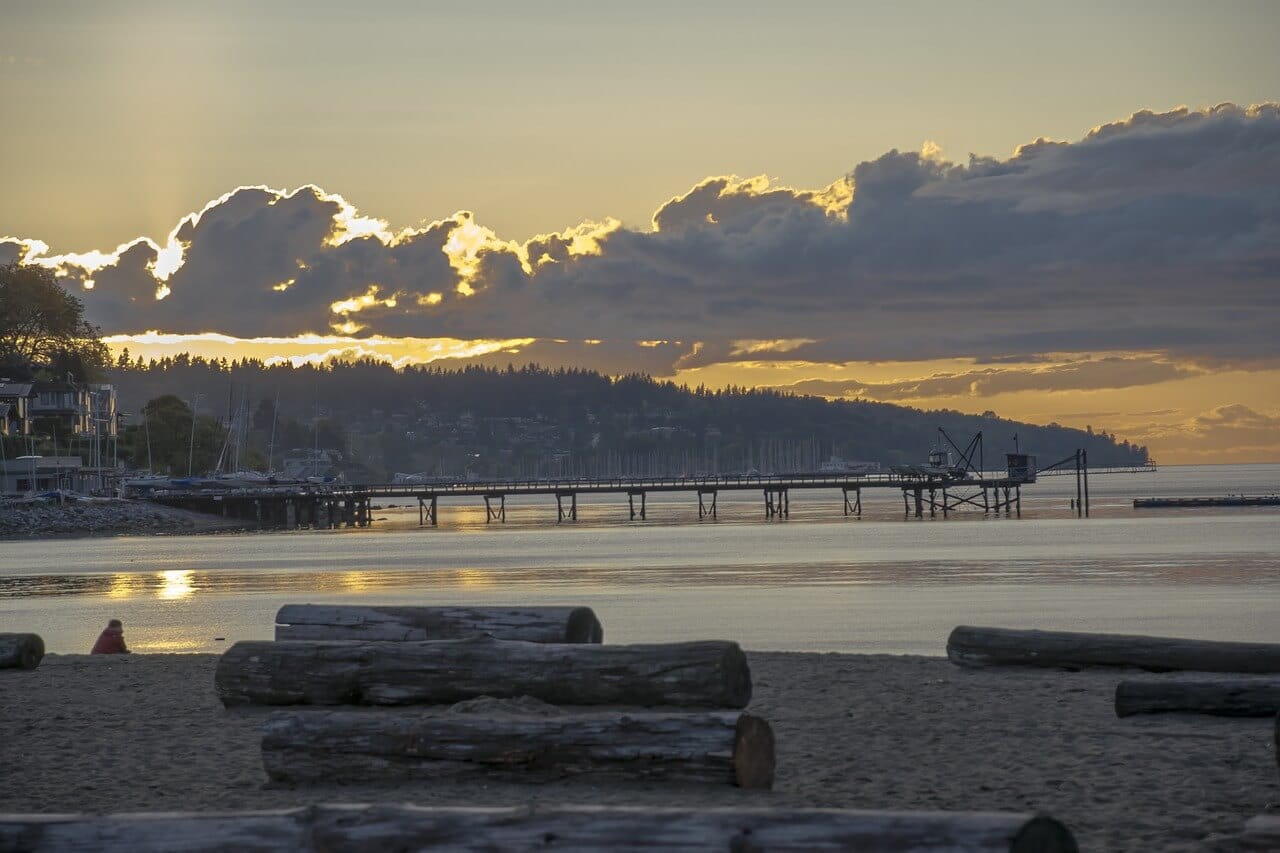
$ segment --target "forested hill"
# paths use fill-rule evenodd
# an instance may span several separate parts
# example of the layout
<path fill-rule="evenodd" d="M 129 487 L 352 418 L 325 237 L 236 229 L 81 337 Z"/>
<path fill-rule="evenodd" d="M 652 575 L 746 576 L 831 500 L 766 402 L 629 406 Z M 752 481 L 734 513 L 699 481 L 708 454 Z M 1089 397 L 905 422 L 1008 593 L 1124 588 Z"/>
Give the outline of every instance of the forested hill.
<path fill-rule="evenodd" d="M 274 365 L 248 360 L 231 363 L 181 356 L 143 364 L 121 357 L 109 372 L 120 393 L 120 406 L 136 425 L 145 402 L 168 393 L 197 403 L 198 412 L 230 422 L 237 411 L 248 425 L 247 444 L 265 454 L 273 432 L 275 454 L 316 446 L 340 450 L 351 475 L 377 479 L 398 471 L 453 476 L 667 475 L 709 473 L 811 471 L 831 455 L 886 465 L 922 462 L 943 428 L 961 445 L 980 429 L 984 433 L 987 467 L 999 467 L 1017 435 L 1020 448 L 1047 463 L 1086 447 L 1093 466 L 1143 463 L 1147 450 L 1101 432 L 1024 424 L 987 415 L 971 416 L 948 410 L 926 411 L 874 402 L 837 402 L 752 389 L 691 389 L 637 375 L 614 378 L 583 370 L 408 367 L 401 370 L 376 362 L 338 363 L 321 367 Z"/>

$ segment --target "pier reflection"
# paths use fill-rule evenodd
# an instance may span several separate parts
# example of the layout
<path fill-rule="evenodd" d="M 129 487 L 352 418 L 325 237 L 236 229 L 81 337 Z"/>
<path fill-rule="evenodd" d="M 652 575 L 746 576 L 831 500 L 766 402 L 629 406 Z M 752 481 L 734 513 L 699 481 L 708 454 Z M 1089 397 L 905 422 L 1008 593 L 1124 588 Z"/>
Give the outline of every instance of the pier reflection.
<path fill-rule="evenodd" d="M 109 598 L 116 599 L 124 599 L 135 598 L 145 593 L 148 580 L 147 575 L 132 573 L 119 573 L 110 575 L 109 580 L 110 586 L 106 593 Z M 93 590 L 84 590 L 89 593 Z"/>

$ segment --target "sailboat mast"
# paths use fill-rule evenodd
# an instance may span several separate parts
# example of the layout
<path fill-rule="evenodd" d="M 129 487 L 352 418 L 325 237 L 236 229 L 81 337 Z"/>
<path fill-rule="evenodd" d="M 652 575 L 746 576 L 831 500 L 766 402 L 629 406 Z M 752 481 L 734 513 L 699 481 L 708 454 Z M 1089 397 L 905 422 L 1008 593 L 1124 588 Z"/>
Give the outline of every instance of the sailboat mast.
<path fill-rule="evenodd" d="M 268 474 L 274 473 L 273 460 L 276 426 L 278 415 L 278 409 L 280 394 L 278 386 L 272 413 L 272 424 L 269 442 L 268 457 Z"/>

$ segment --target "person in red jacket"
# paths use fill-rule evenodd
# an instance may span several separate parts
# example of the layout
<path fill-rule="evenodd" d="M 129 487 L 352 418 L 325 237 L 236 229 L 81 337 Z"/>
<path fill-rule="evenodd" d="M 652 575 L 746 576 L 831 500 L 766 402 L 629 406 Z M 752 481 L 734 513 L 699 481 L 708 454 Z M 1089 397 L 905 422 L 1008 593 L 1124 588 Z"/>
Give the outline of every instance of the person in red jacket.
<path fill-rule="evenodd" d="M 90 654 L 131 654 L 124 641 L 122 622 L 118 619 L 111 619 L 96 641 Z"/>

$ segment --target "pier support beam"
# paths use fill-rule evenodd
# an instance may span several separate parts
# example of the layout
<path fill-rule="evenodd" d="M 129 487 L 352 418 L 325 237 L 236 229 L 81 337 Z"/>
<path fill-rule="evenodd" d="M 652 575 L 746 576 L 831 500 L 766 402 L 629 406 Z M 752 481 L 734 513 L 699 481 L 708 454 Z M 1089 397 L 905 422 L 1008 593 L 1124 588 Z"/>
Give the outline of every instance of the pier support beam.
<path fill-rule="evenodd" d="M 432 527 L 438 526 L 438 497 L 433 494 L 418 497 L 420 522 L 420 526 L 424 526 L 428 521 Z"/>
<path fill-rule="evenodd" d="M 862 513 L 861 494 L 861 488 L 856 486 L 853 490 L 855 497 L 853 502 L 850 501 L 850 487 L 843 487 L 844 503 L 844 515 L 847 517 L 851 515 L 855 515 L 860 519 Z M 904 493 L 904 505 L 905 503 L 905 491 Z"/>
<path fill-rule="evenodd" d="M 717 519 L 717 490 L 710 490 L 698 489 L 698 497 L 699 521 L 708 516 Z M 704 503 L 704 495 L 709 495 L 711 499 L 709 506 Z"/>
<path fill-rule="evenodd" d="M 788 489 L 784 487 L 772 487 L 764 490 L 765 506 L 765 512 L 766 518 L 781 517 L 789 517 L 789 496 Z"/>
<path fill-rule="evenodd" d="M 1075 465 L 1076 497 L 1075 506 L 1078 519 L 1083 516 L 1082 484 L 1081 451 L 1077 450 L 1075 453 Z"/>
<path fill-rule="evenodd" d="M 486 511 L 486 523 L 497 521 L 504 523 L 506 519 L 505 508 L 505 493 L 484 494 L 484 499 Z M 496 500 L 496 505 L 492 502 Z"/>
<path fill-rule="evenodd" d="M 640 498 L 638 514 L 640 519 L 644 520 L 646 517 L 646 492 L 642 490 L 628 490 L 628 498 L 630 514 L 630 519 L 635 520 L 637 516 L 637 510 L 634 499 L 638 496 Z"/>
<path fill-rule="evenodd" d="M 576 492 L 557 492 L 556 497 L 558 513 L 558 523 L 565 521 L 566 519 L 576 521 L 577 519 L 577 509 Z M 569 498 L 567 508 L 563 499 Z"/>
<path fill-rule="evenodd" d="M 1088 475 L 1088 467 L 1087 450 L 1082 450 L 1082 471 L 1084 507 L 1084 516 L 1088 519 L 1090 512 L 1089 488 Z"/>

